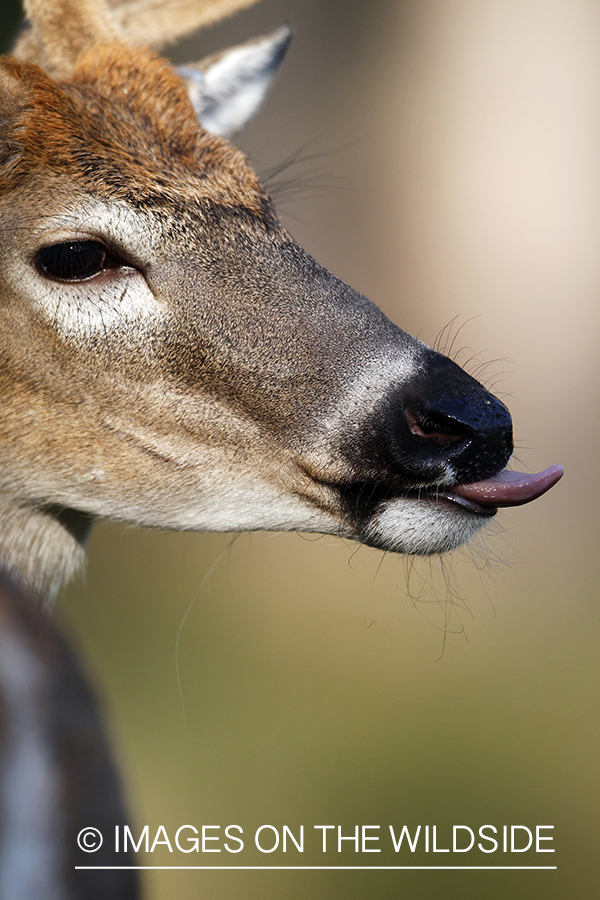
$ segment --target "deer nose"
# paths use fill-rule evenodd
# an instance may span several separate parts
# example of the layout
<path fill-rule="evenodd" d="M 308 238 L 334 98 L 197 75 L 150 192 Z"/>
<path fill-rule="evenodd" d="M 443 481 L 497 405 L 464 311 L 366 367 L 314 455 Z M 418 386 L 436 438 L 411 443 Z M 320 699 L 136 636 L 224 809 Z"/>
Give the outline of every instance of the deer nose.
<path fill-rule="evenodd" d="M 511 428 L 510 414 L 504 405 L 495 397 L 478 385 L 475 389 L 461 394 L 437 397 L 433 400 L 409 400 L 404 410 L 411 432 L 420 437 L 433 441 L 456 443 L 473 435 Z"/>
<path fill-rule="evenodd" d="M 464 393 L 443 396 L 425 401 L 414 399 L 406 403 L 404 412 L 410 432 L 416 440 L 416 449 L 423 458 L 432 462 L 442 457 L 451 462 L 459 481 L 465 482 L 486 477 L 499 471 L 509 459 L 513 449 L 511 417 L 506 407 L 495 397 L 478 385 L 473 389 Z"/>

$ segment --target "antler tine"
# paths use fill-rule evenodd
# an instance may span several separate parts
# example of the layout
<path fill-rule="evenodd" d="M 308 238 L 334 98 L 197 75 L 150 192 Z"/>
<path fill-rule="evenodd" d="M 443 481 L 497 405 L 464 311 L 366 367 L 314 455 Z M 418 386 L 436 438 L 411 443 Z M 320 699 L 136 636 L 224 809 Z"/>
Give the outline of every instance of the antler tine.
<path fill-rule="evenodd" d="M 46 0 L 24 0 L 24 6 L 31 28 L 18 43 L 15 49 L 15 54 L 40 63 L 57 79 L 69 77 L 73 72 L 82 53 L 98 44 L 115 41 L 122 37 L 121 28 L 114 15 L 103 0 L 59 0 L 53 3 Z"/>

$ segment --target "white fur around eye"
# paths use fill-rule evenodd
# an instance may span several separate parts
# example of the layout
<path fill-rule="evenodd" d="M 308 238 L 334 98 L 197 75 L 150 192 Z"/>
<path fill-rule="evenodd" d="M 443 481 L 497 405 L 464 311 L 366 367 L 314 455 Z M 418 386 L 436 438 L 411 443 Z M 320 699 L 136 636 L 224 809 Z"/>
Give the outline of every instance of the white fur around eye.
<path fill-rule="evenodd" d="M 162 237 L 160 221 L 133 209 L 124 202 L 106 203 L 91 199 L 82 199 L 74 211 L 67 210 L 55 216 L 41 219 L 40 230 L 25 237 L 19 253 L 7 254 L 3 273 L 13 294 L 19 296 L 42 315 L 65 338 L 89 338 L 134 326 L 139 330 L 154 324 L 165 316 L 164 305 L 152 292 L 143 273 L 154 257 Z M 35 262 L 39 249 L 62 242 L 96 241 L 108 247 L 115 247 L 122 258 L 132 261 L 131 265 L 108 267 L 87 278 L 61 281 L 43 272 Z"/>
<path fill-rule="evenodd" d="M 109 334 L 112 330 L 127 328 L 134 323 L 139 328 L 154 323 L 162 317 L 164 309 L 154 296 L 142 275 L 134 269 L 122 268 L 79 282 L 54 282 L 47 280 L 42 291 L 37 294 L 35 303 L 45 316 L 51 319 L 58 331 L 65 337 L 91 337 L 97 334 Z"/>

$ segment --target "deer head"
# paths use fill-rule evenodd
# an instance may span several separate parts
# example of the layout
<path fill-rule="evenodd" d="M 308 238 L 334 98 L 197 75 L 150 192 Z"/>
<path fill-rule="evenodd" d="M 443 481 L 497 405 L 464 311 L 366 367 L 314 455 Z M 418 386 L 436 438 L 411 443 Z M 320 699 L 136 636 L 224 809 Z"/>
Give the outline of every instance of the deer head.
<path fill-rule="evenodd" d="M 512 453 L 512 422 L 505 406 L 454 363 L 394 326 L 375 306 L 312 260 L 280 225 L 271 202 L 245 158 L 227 140 L 260 103 L 289 38 L 286 30 L 178 71 L 149 49 L 245 4 L 240 0 L 206 3 L 125 2 L 113 9 L 95 0 L 25 1 L 30 24 L 14 52 L 0 64 L 0 213 L 3 237 L 0 253 L 0 388 L 3 400 L 0 424 L 0 565 L 35 593 L 49 596 L 80 562 L 84 537 L 95 516 L 107 516 L 144 525 L 197 530 L 303 530 L 341 535 L 396 552 L 430 554 L 449 550 L 469 539 L 500 506 L 527 502 L 560 478 L 560 466 L 531 477 L 503 471 Z"/>

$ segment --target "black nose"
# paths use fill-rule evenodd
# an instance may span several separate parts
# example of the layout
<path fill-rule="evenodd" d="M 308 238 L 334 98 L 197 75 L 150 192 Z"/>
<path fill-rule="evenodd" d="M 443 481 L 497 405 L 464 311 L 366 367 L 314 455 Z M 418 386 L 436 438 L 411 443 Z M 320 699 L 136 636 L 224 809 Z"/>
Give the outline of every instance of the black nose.
<path fill-rule="evenodd" d="M 404 411 L 411 437 L 411 450 L 425 467 L 434 467 L 443 462 L 450 463 L 459 482 L 467 483 L 493 475 L 505 466 L 513 451 L 512 426 L 510 414 L 504 404 L 467 375 L 471 384 L 463 383 L 459 392 L 432 397 L 436 392 L 433 382 L 429 382 L 424 396 L 414 391 L 405 400 Z M 442 383 L 442 388 L 446 391 L 447 385 Z"/>
<path fill-rule="evenodd" d="M 458 483 L 469 483 L 495 475 L 507 464 L 513 449 L 511 416 L 505 405 L 451 360 L 429 349 L 423 349 L 417 370 L 407 381 L 393 384 L 378 400 L 369 414 L 345 432 L 341 448 L 345 457 L 351 465 L 355 482 L 386 484 L 408 489 L 425 487 L 450 477 Z"/>

